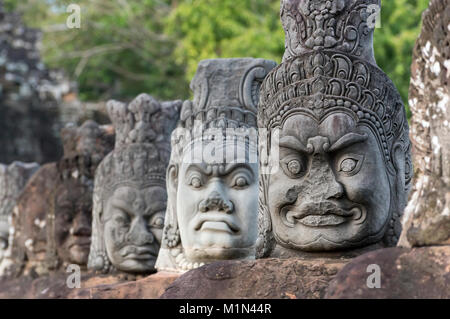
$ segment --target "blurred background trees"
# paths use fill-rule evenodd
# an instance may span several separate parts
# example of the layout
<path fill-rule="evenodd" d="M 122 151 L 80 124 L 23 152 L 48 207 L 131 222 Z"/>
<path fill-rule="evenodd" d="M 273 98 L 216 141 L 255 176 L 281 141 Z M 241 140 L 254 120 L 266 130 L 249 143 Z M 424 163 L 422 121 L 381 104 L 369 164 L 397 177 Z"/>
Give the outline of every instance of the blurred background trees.
<path fill-rule="evenodd" d="M 80 98 L 84 100 L 98 100 L 114 98 L 127 100 L 142 92 L 147 92 L 162 99 L 188 98 L 190 94 L 188 84 L 195 72 L 198 61 L 209 58 L 253 56 L 280 61 L 284 51 L 284 35 L 279 18 L 279 0 L 3 0 L 7 8 L 21 12 L 27 24 L 41 29 L 44 33 L 42 51 L 43 59 L 49 67 L 63 69 L 71 79 L 78 83 Z M 393 80 L 399 89 L 406 104 L 409 84 L 412 50 L 420 29 L 421 15 L 428 5 L 428 0 L 382 0 L 382 10 L 381 27 L 375 31 L 375 51 L 378 64 Z M 65 10 L 71 2 L 81 5 L 81 29 L 67 29 L 65 22 L 69 14 Z"/>

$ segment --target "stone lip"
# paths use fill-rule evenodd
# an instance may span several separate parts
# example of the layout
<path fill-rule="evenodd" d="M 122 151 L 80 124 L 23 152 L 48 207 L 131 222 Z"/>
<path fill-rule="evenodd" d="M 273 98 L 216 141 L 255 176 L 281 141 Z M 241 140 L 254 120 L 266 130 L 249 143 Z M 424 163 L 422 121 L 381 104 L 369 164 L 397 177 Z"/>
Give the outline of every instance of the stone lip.
<path fill-rule="evenodd" d="M 161 299 L 318 299 L 323 298 L 329 283 L 346 262 L 339 260 L 319 259 L 312 261 L 308 261 L 296 259 L 261 259 L 252 261 L 225 261 L 213 263 L 191 271 L 183 275 L 167 288 Z"/>
<path fill-rule="evenodd" d="M 450 298 L 450 246 L 437 246 L 433 247 L 408 249 L 398 247 L 378 250 L 366 254 L 355 259 L 344 267 L 337 275 L 328 288 L 325 298 L 330 299 L 423 299 Z M 381 289 L 370 289 L 367 285 L 367 279 L 374 271 L 368 272 L 368 265 L 378 265 L 381 270 Z"/>

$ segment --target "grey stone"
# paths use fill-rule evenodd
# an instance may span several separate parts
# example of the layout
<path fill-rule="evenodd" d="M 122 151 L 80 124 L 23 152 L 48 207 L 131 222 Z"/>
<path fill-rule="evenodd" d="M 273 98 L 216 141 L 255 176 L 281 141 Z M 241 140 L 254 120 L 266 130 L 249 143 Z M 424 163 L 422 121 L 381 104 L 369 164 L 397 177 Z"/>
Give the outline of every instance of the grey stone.
<path fill-rule="evenodd" d="M 159 102 L 147 94 L 142 94 L 129 104 L 113 101 L 108 102 L 108 111 L 116 132 L 116 142 L 114 150 L 102 161 L 96 173 L 93 205 L 92 238 L 88 268 L 110 274 L 116 271 L 128 273 L 150 273 L 155 271 L 155 264 L 161 242 L 167 201 L 165 175 L 170 156 L 170 136 L 178 120 L 182 101 Z"/>
<path fill-rule="evenodd" d="M 21 194 L 13 211 L 11 224 L 12 230 L 8 249 L 0 266 L 0 274 L 8 278 L 20 276 L 39 276 L 58 271 L 67 264 L 79 264 L 82 268 L 86 267 L 87 259 L 90 245 L 93 181 L 95 169 L 104 156 L 113 149 L 114 141 L 114 135 L 111 126 L 99 126 L 96 122 L 88 121 L 80 127 L 73 126 L 63 129 L 61 133 L 65 154 L 58 162 L 43 165 L 29 181 Z"/>
<path fill-rule="evenodd" d="M 3 256 L 8 247 L 9 236 L 11 216 L 17 200 L 30 177 L 39 169 L 39 165 L 35 163 L 30 163 L 14 162 L 8 166 L 0 163 L 0 263 L 3 258 Z"/>
<path fill-rule="evenodd" d="M 261 101 L 258 115 L 259 127 L 267 129 L 267 136 L 260 141 L 260 211 L 258 249 L 258 257 L 270 256 L 274 250 L 288 250 L 294 254 L 334 252 L 346 250 L 395 245 L 401 232 L 400 218 L 406 204 L 412 176 L 409 131 L 404 105 L 393 83 L 373 60 L 373 27 L 369 22 L 370 5 L 381 5 L 379 0 L 362 1 L 356 0 L 322 1 L 296 0 L 282 0 L 281 18 L 286 34 L 286 52 L 283 62 L 266 77 L 261 90 Z M 320 16 L 316 13 L 318 7 L 325 6 Z M 327 41 L 321 41 L 322 33 L 328 36 Z"/>
<path fill-rule="evenodd" d="M 194 93 L 194 99 L 184 103 L 178 128 L 172 135 L 172 155 L 167 173 L 168 205 L 163 240 L 156 267 L 160 271 L 168 271 L 183 272 L 217 260 L 242 259 L 252 259 L 255 255 L 255 245 L 257 234 L 258 179 L 256 118 L 261 84 L 268 72 L 276 66 L 275 62 L 261 59 L 244 58 L 240 59 L 220 59 L 200 61 L 196 75 L 191 84 L 191 88 Z"/>
<path fill-rule="evenodd" d="M 405 211 L 404 228 L 399 245 L 406 247 L 414 247 L 450 244 L 450 84 L 450 34 L 448 27 L 450 20 L 450 0 L 433 0 L 423 16 L 423 27 L 414 51 L 410 92 L 410 105 L 413 115 L 411 122 L 411 137 L 413 145 L 413 160 L 416 171 L 411 199 Z"/>

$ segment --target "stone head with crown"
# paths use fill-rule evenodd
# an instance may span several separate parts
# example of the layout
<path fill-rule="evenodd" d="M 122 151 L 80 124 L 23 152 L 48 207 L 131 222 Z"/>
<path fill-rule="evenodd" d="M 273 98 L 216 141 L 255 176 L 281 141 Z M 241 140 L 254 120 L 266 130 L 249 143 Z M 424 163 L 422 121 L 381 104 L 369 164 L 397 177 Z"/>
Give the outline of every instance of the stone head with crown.
<path fill-rule="evenodd" d="M 257 108 L 261 83 L 270 70 L 276 66 L 275 62 L 261 59 L 244 58 L 240 59 L 217 59 L 201 61 L 196 74 L 191 84 L 191 88 L 194 93 L 194 99 L 184 103 L 178 128 L 172 135 L 172 154 L 167 173 L 167 185 L 169 200 L 163 236 L 163 242 L 157 263 L 157 270 L 183 272 L 211 262 L 221 260 L 254 258 L 257 234 L 258 188 L 257 133 Z"/>
<path fill-rule="evenodd" d="M 260 147 L 260 169 L 268 173 L 260 176 L 260 200 L 258 257 L 306 254 L 353 250 L 376 245 L 396 245 L 401 229 L 400 218 L 406 203 L 412 175 L 408 124 L 403 103 L 393 83 L 376 64 L 373 52 L 373 8 L 380 5 L 380 0 L 281 0 L 281 17 L 286 36 L 286 51 L 282 63 L 267 76 L 262 86 L 258 119 L 260 128 L 266 128 L 268 133 Z M 267 150 L 279 148 L 276 156 Z"/>
<path fill-rule="evenodd" d="M 155 264 L 161 242 L 167 201 L 165 175 L 170 156 L 170 135 L 178 120 L 182 101 L 160 102 L 146 94 L 142 94 L 129 104 L 113 101 L 108 103 L 107 108 L 116 131 L 116 142 L 114 150 L 102 161 L 96 173 L 93 206 L 92 240 L 88 268 L 107 273 L 116 270 L 122 272 L 136 274 L 150 273 L 155 271 Z"/>

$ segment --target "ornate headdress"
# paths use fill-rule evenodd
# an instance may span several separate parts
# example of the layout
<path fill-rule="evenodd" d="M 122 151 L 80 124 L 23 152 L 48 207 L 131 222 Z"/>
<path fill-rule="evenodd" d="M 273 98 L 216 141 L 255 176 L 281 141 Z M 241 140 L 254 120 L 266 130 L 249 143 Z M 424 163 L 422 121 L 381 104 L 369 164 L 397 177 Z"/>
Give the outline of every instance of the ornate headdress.
<path fill-rule="evenodd" d="M 396 169 L 393 159 L 395 150 L 400 146 L 405 155 L 405 192 L 409 191 L 412 175 L 408 121 L 402 100 L 392 81 L 376 64 L 373 51 L 373 31 L 375 27 L 377 13 L 380 9 L 380 0 L 281 0 L 281 19 L 286 35 L 286 51 L 282 63 L 267 76 L 261 88 L 261 101 L 258 116 L 259 126 L 270 130 L 281 125 L 284 119 L 296 113 L 305 113 L 319 121 L 332 112 L 345 112 L 354 118 L 356 122 L 367 126 L 374 132 L 381 150 L 389 173 L 394 176 Z M 273 245 L 269 212 L 264 209 L 267 196 L 262 185 L 260 192 L 262 205 L 260 215 L 260 255 L 264 257 Z M 394 209 L 392 231 L 388 232 L 390 243 L 398 240 L 401 209 Z M 263 175 L 260 183 L 266 183 Z"/>
<path fill-rule="evenodd" d="M 218 130 L 222 132 L 225 138 L 240 138 L 239 134 L 233 136 L 227 133 L 227 129 L 241 129 L 256 128 L 257 122 L 257 112 L 261 85 L 268 72 L 276 66 L 275 62 L 261 59 L 245 58 L 219 59 L 205 60 L 200 62 L 195 76 L 191 83 L 191 89 L 194 93 L 194 100 L 185 102 L 182 109 L 180 121 L 178 127 L 189 131 L 191 139 L 187 140 L 179 137 L 178 132 L 174 132 L 172 138 L 172 153 L 170 166 L 178 166 L 182 160 L 183 150 L 197 140 L 207 140 L 211 138 L 208 134 L 209 129 Z M 179 233 L 176 209 L 176 198 L 171 198 L 169 194 L 162 245 L 156 266 L 158 270 L 185 271 L 201 265 L 187 262 L 184 258 L 183 249 Z"/>
<path fill-rule="evenodd" d="M 96 173 L 95 179 L 92 238 L 88 267 L 97 270 L 107 272 L 111 270 L 111 265 L 106 253 L 104 243 L 101 216 L 105 199 L 109 197 L 119 186 L 132 186 L 140 189 L 155 185 L 165 187 L 165 175 L 170 156 L 170 135 L 178 121 L 182 101 L 160 102 L 146 94 L 142 94 L 129 104 L 114 101 L 110 101 L 107 106 L 109 115 L 114 125 L 116 133 L 116 141 L 114 150 L 102 161 Z"/>

